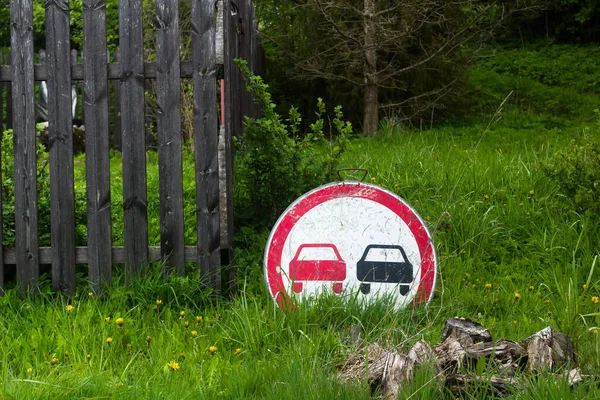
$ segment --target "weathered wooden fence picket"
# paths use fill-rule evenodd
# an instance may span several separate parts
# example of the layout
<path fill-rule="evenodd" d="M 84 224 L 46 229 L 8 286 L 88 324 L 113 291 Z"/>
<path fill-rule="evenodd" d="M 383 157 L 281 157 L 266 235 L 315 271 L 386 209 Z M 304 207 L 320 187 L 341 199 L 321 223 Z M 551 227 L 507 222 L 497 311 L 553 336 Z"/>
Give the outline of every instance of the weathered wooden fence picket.
<path fill-rule="evenodd" d="M 32 0 L 11 0 L 11 52 L 0 56 L 0 130 L 13 129 L 14 151 L 15 247 L 0 246 L 0 296 L 4 291 L 4 265 L 16 264 L 17 284 L 28 291 L 38 285 L 40 264 L 51 264 L 52 289 L 68 294 L 75 294 L 76 264 L 87 264 L 91 288 L 97 290 L 111 282 L 112 263 L 126 264 L 126 279 L 144 274 L 150 262 L 164 260 L 166 268 L 185 274 L 184 262 L 196 262 L 205 281 L 216 292 L 235 290 L 235 270 L 232 266 L 233 233 L 232 176 L 232 136 L 241 134 L 243 116 L 258 113 L 232 60 L 238 57 L 246 59 L 254 71 L 263 68 L 251 0 L 224 1 L 222 14 L 217 13 L 215 0 L 191 0 L 191 60 L 181 59 L 178 1 L 157 0 L 155 14 L 156 62 L 144 62 L 141 0 L 119 1 L 119 51 L 110 60 L 106 37 L 106 3 L 101 0 L 83 0 L 83 43 L 81 64 L 70 42 L 68 0 L 47 1 L 45 18 L 46 38 L 45 50 L 36 59 L 33 38 Z M 193 124 L 196 188 L 196 216 L 197 246 L 186 246 L 184 239 L 181 107 L 181 79 L 190 79 L 193 84 Z M 36 82 L 47 82 L 48 145 L 50 178 L 51 247 L 39 247 L 36 153 Z M 157 147 L 159 164 L 160 246 L 148 246 L 148 205 L 146 176 L 145 83 L 155 79 Z M 82 110 L 85 127 L 85 149 L 87 204 L 87 246 L 75 247 L 75 222 L 72 87 L 80 84 Z M 124 247 L 113 246 L 111 230 L 110 143 L 122 151 L 122 162 Z M 217 81 L 222 70 L 224 80 L 224 120 L 219 121 Z M 223 68 L 217 65 L 217 18 L 222 18 Z M 225 127 L 219 144 L 219 125 Z M 228 263 L 227 274 L 221 275 L 221 268 Z M 2 216 L 0 212 L 0 243 L 2 239 Z"/>

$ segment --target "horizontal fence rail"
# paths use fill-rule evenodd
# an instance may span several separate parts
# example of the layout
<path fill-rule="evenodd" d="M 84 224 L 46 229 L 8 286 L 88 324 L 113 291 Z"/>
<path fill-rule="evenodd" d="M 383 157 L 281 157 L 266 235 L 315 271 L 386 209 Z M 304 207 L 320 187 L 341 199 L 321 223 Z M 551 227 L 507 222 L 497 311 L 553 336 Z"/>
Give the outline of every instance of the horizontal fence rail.
<path fill-rule="evenodd" d="M 233 266 L 232 137 L 241 135 L 244 115 L 257 116 L 258 111 L 233 60 L 240 57 L 245 59 L 253 70 L 260 73 L 263 63 L 251 0 L 218 2 L 219 11 L 214 0 L 191 0 L 191 32 L 182 33 L 177 1 L 157 0 L 154 12 L 155 45 L 151 59 L 144 48 L 142 0 L 119 1 L 119 50 L 109 54 L 106 33 L 106 6 L 99 7 L 96 0 L 82 0 L 82 49 L 71 49 L 69 0 L 45 2 L 45 46 L 43 50 L 34 48 L 33 0 L 10 0 L 11 30 L 10 53 L 0 54 L 0 131 L 13 130 L 14 177 L 0 177 L 2 192 L 14 192 L 14 247 L 5 245 L 6 235 L 0 230 L 0 296 L 4 293 L 8 271 L 5 265 L 16 265 L 16 283 L 23 291 L 32 291 L 39 283 L 40 265 L 50 264 L 53 290 L 69 295 L 75 294 L 77 265 L 86 264 L 91 290 L 98 291 L 112 282 L 112 264 L 125 264 L 126 280 L 145 275 L 149 263 L 160 262 L 165 270 L 185 274 L 185 263 L 196 263 L 208 288 L 217 293 L 235 293 L 235 270 Z M 185 244 L 183 183 L 182 78 L 192 87 L 193 128 L 189 131 L 194 142 L 197 240 L 195 245 Z M 110 148 L 122 151 L 123 207 L 124 247 L 112 243 Z M 148 150 L 158 152 L 160 246 L 149 246 L 148 231 L 149 200 L 147 196 L 146 159 Z M 87 242 L 85 246 L 76 246 L 74 155 L 85 152 L 86 187 Z M 38 198 L 38 173 L 37 146 L 41 141 L 48 152 L 50 199 Z M 39 201 L 50 208 L 50 246 L 40 246 L 38 213 Z M 36 131 L 36 116 L 48 122 L 43 140 Z M 190 52 L 182 56 L 180 38 L 191 37 Z M 0 208 L 6 209 L 8 203 L 0 196 Z M 147 102 L 148 93 L 152 93 L 152 101 Z M 0 229 L 4 226 L 0 212 Z"/>
<path fill-rule="evenodd" d="M 106 64 L 107 80 L 121 80 L 121 62 L 111 62 Z M 143 79 L 157 79 L 157 63 L 144 62 L 143 67 Z M 48 78 L 48 67 L 44 64 L 34 64 L 34 81 L 46 81 Z M 182 78 L 193 78 L 192 66 L 192 62 L 188 60 L 180 60 L 179 76 Z M 84 81 L 83 64 L 71 65 L 71 76 L 73 81 Z M 12 78 L 12 74 L 10 66 L 6 65 L 0 65 L 0 82 L 11 82 Z"/>

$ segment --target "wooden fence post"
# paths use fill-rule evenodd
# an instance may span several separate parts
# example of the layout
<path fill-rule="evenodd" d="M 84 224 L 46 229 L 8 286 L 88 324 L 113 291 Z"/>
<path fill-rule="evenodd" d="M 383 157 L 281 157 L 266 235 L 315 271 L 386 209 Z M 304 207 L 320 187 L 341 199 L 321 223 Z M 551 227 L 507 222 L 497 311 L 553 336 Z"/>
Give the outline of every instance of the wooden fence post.
<path fill-rule="evenodd" d="M 17 280 L 21 291 L 34 289 L 38 283 L 39 276 L 38 253 L 39 244 L 38 237 L 38 208 L 37 185 L 35 112 L 34 103 L 34 90 L 33 29 L 32 0 L 12 0 L 10 4 L 11 24 L 11 62 L 12 84 L 12 109 L 14 136 L 15 225 Z"/>
<path fill-rule="evenodd" d="M 220 248 L 219 201 L 218 148 L 218 135 L 216 85 L 215 2 L 211 0 L 192 0 L 192 54 L 194 94 L 194 126 L 196 169 L 197 232 L 198 238 L 198 261 L 202 277 L 218 294 L 221 290 Z"/>
<path fill-rule="evenodd" d="M 148 262 L 147 189 L 146 178 L 146 157 L 144 115 L 144 74 L 143 51 L 142 18 L 142 0 L 127 0 L 119 3 L 120 63 L 122 138 L 123 182 L 124 231 L 125 248 L 127 255 L 126 269 L 128 282 L 135 276 L 141 275 L 145 272 Z"/>
<path fill-rule="evenodd" d="M 83 114 L 85 119 L 86 139 L 86 180 L 88 236 L 88 244 L 87 249 L 88 257 L 89 279 L 92 290 L 98 292 L 106 285 L 110 285 L 112 263 L 111 250 L 112 246 L 111 227 L 111 194 L 110 181 L 109 126 L 107 65 L 108 57 L 106 42 L 106 11 L 104 7 L 96 7 L 96 0 L 83 0 L 83 38 L 84 42 L 83 57 Z"/>
<path fill-rule="evenodd" d="M 223 25 L 224 55 L 224 82 L 225 104 L 225 141 L 224 145 L 225 151 L 225 163 L 226 167 L 225 186 L 227 202 L 226 210 L 227 226 L 227 240 L 225 245 L 229 250 L 229 254 L 232 254 L 233 244 L 234 229 L 233 222 L 233 163 L 232 140 L 234 129 L 233 119 L 236 114 L 235 113 L 232 99 L 234 84 L 233 80 L 235 75 L 232 70 L 235 66 L 233 64 L 233 60 L 236 56 L 235 24 L 236 16 L 232 16 L 232 6 L 231 1 L 224 0 L 223 9 L 224 20 Z M 236 272 L 232 257 L 230 257 L 228 271 L 228 283 L 229 295 L 234 296 L 237 290 L 236 285 Z M 237 114 L 239 119 L 242 117 Z"/>
<path fill-rule="evenodd" d="M 51 239 L 52 249 L 52 286 L 54 290 L 73 296 L 76 290 L 75 268 L 74 179 L 72 122 L 72 96 L 64 96 L 71 93 L 71 63 L 69 25 L 69 0 L 56 0 L 46 3 L 46 51 L 48 78 L 48 144 L 50 155 Z"/>
<path fill-rule="evenodd" d="M 180 90 L 179 20 L 177 3 L 169 0 L 156 0 L 156 19 L 157 93 L 157 121 L 159 166 L 160 232 L 161 253 L 166 262 L 166 269 L 174 269 L 180 276 L 185 274 L 184 253 L 183 174 L 181 123 Z"/>
<path fill-rule="evenodd" d="M 12 82 L 8 82 L 6 85 L 7 92 L 6 97 L 7 101 L 6 108 L 6 124 L 5 126 L 7 130 L 13 128 L 12 97 Z M 6 62 L 9 67 L 12 61 L 12 55 L 10 50 L 7 54 Z"/>
<path fill-rule="evenodd" d="M 120 81 L 113 80 L 113 109 L 113 131 L 112 142 L 114 148 L 120 151 L 122 150 L 122 142 L 121 119 L 121 108 Z M 113 56 L 113 61 L 120 64 L 120 51 L 116 50 Z"/>
<path fill-rule="evenodd" d="M 4 277 L 3 236 L 3 218 L 2 196 L 0 192 L 0 296 L 4 296 Z M 3 90 L 4 84 L 0 83 L 0 155 L 2 154 L 2 141 L 4 137 L 4 121 L 3 117 L 4 113 L 3 94 Z M 0 189 L 1 191 L 3 179 L 2 174 L 2 158 L 0 157 Z M 3 63 L 3 56 L 0 51 L 0 67 Z"/>

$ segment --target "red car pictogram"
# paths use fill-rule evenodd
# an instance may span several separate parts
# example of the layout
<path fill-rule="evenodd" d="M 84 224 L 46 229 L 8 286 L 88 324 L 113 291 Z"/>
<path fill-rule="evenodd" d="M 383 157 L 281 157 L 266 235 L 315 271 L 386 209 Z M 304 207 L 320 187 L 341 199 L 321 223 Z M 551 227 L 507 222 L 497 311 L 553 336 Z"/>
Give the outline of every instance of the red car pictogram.
<path fill-rule="evenodd" d="M 332 281 L 332 289 L 334 293 L 338 294 L 342 292 L 342 283 L 346 277 L 346 263 L 341 257 L 338 250 L 334 244 L 319 243 L 315 244 L 304 244 L 300 245 L 294 257 L 289 264 L 289 275 L 293 282 L 293 289 L 296 294 L 302 292 L 303 286 L 303 282 L 310 281 Z"/>

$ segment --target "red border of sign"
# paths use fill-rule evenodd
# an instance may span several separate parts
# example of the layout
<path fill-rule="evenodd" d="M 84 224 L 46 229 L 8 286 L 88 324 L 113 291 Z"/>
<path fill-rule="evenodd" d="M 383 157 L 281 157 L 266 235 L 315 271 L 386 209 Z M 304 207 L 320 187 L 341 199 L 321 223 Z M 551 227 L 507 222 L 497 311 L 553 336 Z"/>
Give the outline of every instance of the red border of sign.
<path fill-rule="evenodd" d="M 265 255 L 265 278 L 268 290 L 275 301 L 282 308 L 287 304 L 291 304 L 291 300 L 285 289 L 281 274 L 276 272 L 281 260 L 284 245 L 290 232 L 297 221 L 313 208 L 329 200 L 342 197 L 353 197 L 375 201 L 396 213 L 408 226 L 416 241 L 422 262 L 419 288 L 411 304 L 426 303 L 432 298 L 436 280 L 436 257 L 431 236 L 427 228 L 414 209 L 407 204 L 398 196 L 377 186 L 356 182 L 344 182 L 324 185 L 302 196 L 289 206 L 276 223 L 268 240 Z"/>

